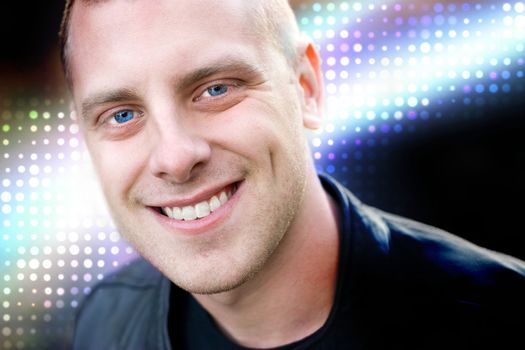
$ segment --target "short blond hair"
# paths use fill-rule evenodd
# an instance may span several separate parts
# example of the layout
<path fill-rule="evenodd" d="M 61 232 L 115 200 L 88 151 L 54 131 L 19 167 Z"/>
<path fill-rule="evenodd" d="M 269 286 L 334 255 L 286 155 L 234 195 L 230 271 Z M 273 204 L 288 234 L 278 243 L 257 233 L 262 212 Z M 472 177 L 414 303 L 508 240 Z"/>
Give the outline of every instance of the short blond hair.
<path fill-rule="evenodd" d="M 252 19 L 256 29 L 262 35 L 269 35 L 269 41 L 277 47 L 283 54 L 287 60 L 290 66 L 294 67 L 297 62 L 297 56 L 296 47 L 299 36 L 299 29 L 293 12 L 287 0 L 249 0 L 249 13 L 253 15 Z M 112 0 L 66 0 L 59 34 L 60 46 L 60 55 L 64 73 L 69 86 L 71 89 L 71 73 L 69 67 L 71 14 L 74 4 L 79 1 L 85 4 L 90 4 L 94 5 Z"/>

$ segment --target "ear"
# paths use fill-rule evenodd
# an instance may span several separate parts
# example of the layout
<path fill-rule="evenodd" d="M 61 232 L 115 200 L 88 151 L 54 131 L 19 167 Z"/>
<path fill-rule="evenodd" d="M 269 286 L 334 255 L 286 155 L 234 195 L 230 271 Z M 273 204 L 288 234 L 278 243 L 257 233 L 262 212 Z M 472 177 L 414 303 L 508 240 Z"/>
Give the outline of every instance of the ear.
<path fill-rule="evenodd" d="M 308 40 L 300 44 L 299 49 L 299 55 L 300 59 L 297 71 L 300 86 L 302 91 L 303 123 L 305 127 L 313 130 L 318 128 L 322 125 L 323 113 L 323 79 L 321 69 L 321 60 L 318 52 L 312 42 Z"/>

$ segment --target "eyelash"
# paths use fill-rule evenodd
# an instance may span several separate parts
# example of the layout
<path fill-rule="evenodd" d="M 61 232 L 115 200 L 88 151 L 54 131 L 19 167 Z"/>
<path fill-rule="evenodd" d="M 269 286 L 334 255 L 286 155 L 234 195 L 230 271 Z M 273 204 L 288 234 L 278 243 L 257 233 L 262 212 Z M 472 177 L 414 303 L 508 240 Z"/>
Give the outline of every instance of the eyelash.
<path fill-rule="evenodd" d="M 144 114 L 144 113 L 135 109 L 131 107 L 129 108 L 121 108 L 117 110 L 110 112 L 107 117 L 102 117 L 100 125 L 108 125 L 112 128 L 121 128 L 133 123 L 137 121 L 136 120 L 141 118 Z M 118 114 L 124 112 L 129 112 L 133 113 L 132 118 L 122 123 L 115 122 L 115 118 Z"/>
<path fill-rule="evenodd" d="M 193 98 L 193 102 L 197 102 L 204 98 L 209 99 L 220 99 L 230 94 L 232 89 L 238 88 L 240 85 L 240 83 L 236 81 L 218 81 L 211 84 L 205 86 L 195 98 Z M 223 93 L 219 95 L 215 96 L 203 96 L 206 92 L 213 88 L 218 86 L 222 86 L 228 89 Z"/>

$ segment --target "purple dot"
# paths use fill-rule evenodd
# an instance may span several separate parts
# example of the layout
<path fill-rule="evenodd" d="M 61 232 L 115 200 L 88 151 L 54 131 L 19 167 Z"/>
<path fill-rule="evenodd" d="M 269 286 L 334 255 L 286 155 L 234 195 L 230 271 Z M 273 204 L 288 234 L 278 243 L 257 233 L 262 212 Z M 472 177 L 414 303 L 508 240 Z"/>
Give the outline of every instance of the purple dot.
<path fill-rule="evenodd" d="M 402 8 L 400 4 L 396 4 L 394 7 L 395 11 L 401 11 Z"/>
<path fill-rule="evenodd" d="M 329 152 L 328 157 L 330 160 L 334 160 L 335 158 L 335 157 L 334 153 L 330 153 Z"/>
<path fill-rule="evenodd" d="M 414 111 L 409 111 L 408 114 L 408 119 L 413 120 L 415 120 L 417 117 L 417 113 Z"/>
<path fill-rule="evenodd" d="M 428 25 L 432 24 L 432 18 L 429 16 L 423 16 L 421 20 L 421 23 L 425 26 L 430 26 Z"/>
<path fill-rule="evenodd" d="M 349 51 L 349 45 L 346 43 L 344 43 L 340 45 L 340 50 L 341 52 L 345 52 L 345 53 Z"/>
<path fill-rule="evenodd" d="M 408 22 L 410 26 L 414 26 L 417 25 L 417 21 L 416 17 L 412 16 L 410 18 L 409 16 Z"/>
<path fill-rule="evenodd" d="M 493 71 L 489 73 L 489 77 L 492 79 L 497 79 L 497 72 Z"/>
<path fill-rule="evenodd" d="M 362 34 L 358 29 L 357 31 L 355 31 L 353 35 L 354 35 L 354 38 L 360 38 Z"/>
<path fill-rule="evenodd" d="M 395 33 L 395 37 L 398 38 L 399 38 L 403 35 L 400 34 L 402 33 L 398 31 Z"/>
<path fill-rule="evenodd" d="M 373 125 L 372 125 L 368 127 L 368 131 L 371 133 L 375 133 L 376 129 L 377 128 Z"/>
<path fill-rule="evenodd" d="M 355 141 L 355 145 L 360 146 L 362 143 L 363 142 L 359 139 L 356 139 Z"/>
<path fill-rule="evenodd" d="M 466 85 L 463 87 L 463 91 L 466 93 L 470 93 L 472 90 L 471 86 L 470 85 Z"/>
<path fill-rule="evenodd" d="M 390 128 L 388 124 L 383 124 L 381 127 L 381 132 L 386 133 L 388 133 L 390 130 Z"/>

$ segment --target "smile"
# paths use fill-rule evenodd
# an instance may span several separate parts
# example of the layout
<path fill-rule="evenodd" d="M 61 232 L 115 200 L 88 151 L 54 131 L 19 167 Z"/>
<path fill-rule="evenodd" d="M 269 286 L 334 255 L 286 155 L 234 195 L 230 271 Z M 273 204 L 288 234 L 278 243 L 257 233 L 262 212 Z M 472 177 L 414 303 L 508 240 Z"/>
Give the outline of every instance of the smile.
<path fill-rule="evenodd" d="M 187 205 L 182 207 L 161 207 L 161 212 L 168 217 L 180 221 L 190 221 L 205 218 L 225 204 L 235 193 L 238 187 L 237 182 L 224 188 L 207 199 L 194 204 Z"/>

